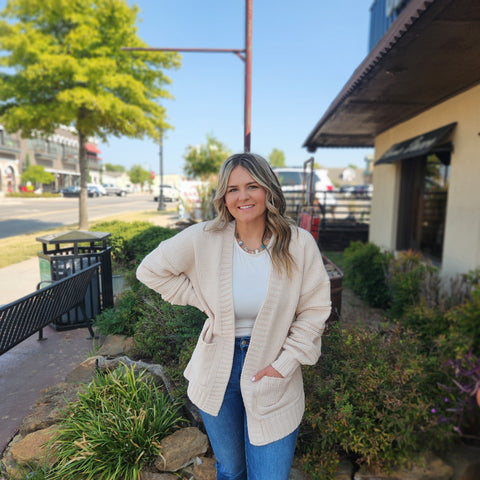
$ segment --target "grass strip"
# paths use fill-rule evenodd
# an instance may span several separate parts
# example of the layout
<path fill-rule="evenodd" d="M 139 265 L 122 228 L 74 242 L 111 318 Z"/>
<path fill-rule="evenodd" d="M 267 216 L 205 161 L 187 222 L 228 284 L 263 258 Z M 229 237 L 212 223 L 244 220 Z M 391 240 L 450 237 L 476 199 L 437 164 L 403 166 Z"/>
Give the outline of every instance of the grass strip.
<path fill-rule="evenodd" d="M 78 223 L 66 226 L 54 228 L 38 232 L 20 235 L 0 239 L 0 268 L 24 261 L 36 256 L 41 250 L 41 244 L 35 239 L 41 236 L 54 233 L 59 233 L 78 229 Z M 163 211 L 149 211 L 140 212 L 136 211 L 128 212 L 124 212 L 89 222 L 91 226 L 108 221 L 121 220 L 126 222 L 143 221 L 149 221 L 153 223 L 156 217 L 169 215 L 173 214 L 173 210 Z"/>

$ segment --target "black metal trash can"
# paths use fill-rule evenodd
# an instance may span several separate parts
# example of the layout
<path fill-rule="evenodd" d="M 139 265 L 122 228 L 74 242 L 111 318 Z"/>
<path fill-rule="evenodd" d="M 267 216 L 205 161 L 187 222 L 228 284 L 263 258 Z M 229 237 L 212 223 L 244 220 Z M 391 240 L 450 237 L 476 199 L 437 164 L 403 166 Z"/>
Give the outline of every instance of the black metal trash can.
<path fill-rule="evenodd" d="M 79 307 L 75 308 L 55 320 L 52 325 L 57 331 L 89 326 L 92 319 L 103 310 L 113 306 L 112 266 L 111 261 L 111 247 L 107 247 L 106 240 L 111 234 L 107 232 L 71 231 L 35 238 L 42 243 L 42 252 L 38 252 L 41 283 L 56 281 L 71 275 L 99 261 L 101 265 L 98 273 L 94 275 L 86 294 L 85 305 L 86 319 Z"/>

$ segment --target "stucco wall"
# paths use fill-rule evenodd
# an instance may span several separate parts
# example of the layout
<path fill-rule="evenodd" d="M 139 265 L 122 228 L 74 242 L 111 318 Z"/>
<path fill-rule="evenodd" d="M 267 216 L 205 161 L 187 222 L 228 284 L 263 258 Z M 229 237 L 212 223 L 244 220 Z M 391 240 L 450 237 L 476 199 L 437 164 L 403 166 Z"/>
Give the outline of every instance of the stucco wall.
<path fill-rule="evenodd" d="M 375 159 L 379 158 L 391 145 L 454 122 L 458 122 L 452 137 L 454 149 L 451 158 L 450 176 L 442 266 L 442 273 L 448 276 L 467 271 L 480 266 L 480 85 L 440 104 L 406 122 L 400 124 L 377 136 L 375 140 Z M 373 179 L 374 187 L 370 234 L 370 240 L 385 249 L 394 250 L 397 230 L 398 208 L 398 189 L 400 177 L 400 162 L 390 165 L 381 165 L 374 167 Z"/>

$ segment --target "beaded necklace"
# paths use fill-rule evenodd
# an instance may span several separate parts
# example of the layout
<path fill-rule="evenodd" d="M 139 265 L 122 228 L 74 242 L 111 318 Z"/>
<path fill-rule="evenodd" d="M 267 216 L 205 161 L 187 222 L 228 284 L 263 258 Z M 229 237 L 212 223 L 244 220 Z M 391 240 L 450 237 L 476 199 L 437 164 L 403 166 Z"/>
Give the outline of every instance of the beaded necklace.
<path fill-rule="evenodd" d="M 255 249 L 249 249 L 244 243 L 241 239 L 238 232 L 234 232 L 239 246 L 246 252 L 250 254 L 256 254 L 266 249 L 266 245 L 265 244 L 268 244 L 271 238 L 271 236 L 269 236 L 265 239 L 265 243 L 262 241 L 261 245 L 259 248 Z"/>

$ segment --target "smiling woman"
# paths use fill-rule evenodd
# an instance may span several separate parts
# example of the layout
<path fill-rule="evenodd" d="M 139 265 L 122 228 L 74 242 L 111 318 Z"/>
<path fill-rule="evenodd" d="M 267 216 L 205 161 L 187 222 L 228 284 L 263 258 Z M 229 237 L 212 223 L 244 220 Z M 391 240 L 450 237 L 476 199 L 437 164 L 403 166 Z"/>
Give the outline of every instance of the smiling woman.
<path fill-rule="evenodd" d="M 207 314 L 207 318 L 190 361 L 184 373 L 189 382 L 188 397 L 199 409 L 217 460 L 217 479 L 236 478 L 263 478 L 288 479 L 304 405 L 301 365 L 315 363 L 320 355 L 321 336 L 330 312 L 330 282 L 315 240 L 308 232 L 295 226 L 285 214 L 286 203 L 278 179 L 265 159 L 255 154 L 243 153 L 230 156 L 221 166 L 214 200 L 217 216 L 213 221 L 194 224 L 171 238 L 164 241 L 143 260 L 137 271 L 138 279 L 162 295 L 165 300 L 173 304 L 194 306 Z"/>

